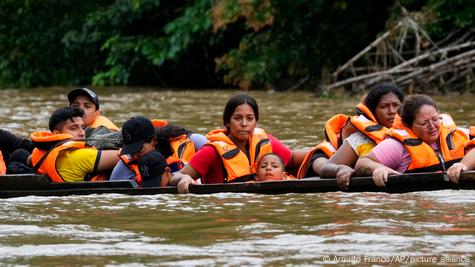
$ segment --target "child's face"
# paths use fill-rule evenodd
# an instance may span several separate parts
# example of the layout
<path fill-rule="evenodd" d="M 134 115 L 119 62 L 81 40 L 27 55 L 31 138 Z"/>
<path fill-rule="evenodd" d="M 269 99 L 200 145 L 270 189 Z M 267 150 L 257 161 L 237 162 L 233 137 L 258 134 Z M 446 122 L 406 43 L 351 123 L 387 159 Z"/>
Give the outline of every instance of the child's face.
<path fill-rule="evenodd" d="M 260 161 L 258 167 L 256 179 L 257 181 L 280 180 L 281 180 L 285 177 L 283 177 L 284 172 L 283 167 L 279 158 L 275 155 L 265 155 Z"/>

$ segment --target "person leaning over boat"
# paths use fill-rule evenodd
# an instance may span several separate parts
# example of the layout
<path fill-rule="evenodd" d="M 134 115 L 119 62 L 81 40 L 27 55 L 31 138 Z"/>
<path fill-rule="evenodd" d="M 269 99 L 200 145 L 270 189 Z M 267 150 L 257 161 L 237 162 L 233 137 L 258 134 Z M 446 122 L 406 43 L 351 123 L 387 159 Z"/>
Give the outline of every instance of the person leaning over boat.
<path fill-rule="evenodd" d="M 195 151 L 201 148 L 208 140 L 202 134 L 197 134 L 178 126 L 169 124 L 165 121 L 161 120 L 151 120 L 143 116 L 136 116 L 125 122 L 122 128 L 123 144 L 120 157 L 121 161 L 119 161 L 112 172 L 110 180 L 133 180 L 138 178 L 137 165 L 141 157 L 150 151 L 155 150 L 161 153 L 166 159 L 170 171 L 174 172 L 182 168 L 195 153 Z"/>
<path fill-rule="evenodd" d="M 291 150 L 270 134 L 266 134 L 264 130 L 256 127 L 259 119 L 258 105 L 254 98 L 245 94 L 240 94 L 230 98 L 225 107 L 223 114 L 223 122 L 226 129 L 219 129 L 210 131 L 206 136 L 210 142 L 199 150 L 185 167 L 179 171 L 174 173 L 170 185 L 178 185 L 178 191 L 181 193 L 189 192 L 189 184 L 195 184 L 197 179 L 201 178 L 201 182 L 205 184 L 220 183 L 243 182 L 253 180 L 253 175 L 256 174 L 257 163 L 262 156 L 268 153 L 274 153 L 280 156 L 287 167 L 299 167 L 305 153 L 300 151 L 296 152 Z"/>
<path fill-rule="evenodd" d="M 88 88 L 78 88 L 73 90 L 68 93 L 68 98 L 71 107 L 78 107 L 84 109 L 84 122 L 87 128 L 86 133 L 87 137 L 91 136 L 93 130 L 102 126 L 103 127 L 110 131 L 119 131 L 119 128 L 105 116 L 101 115 L 100 108 L 99 98 L 95 92 Z"/>
<path fill-rule="evenodd" d="M 138 160 L 144 155 L 150 151 L 155 150 L 161 153 L 166 159 L 170 171 L 174 172 L 182 168 L 194 154 L 198 150 L 207 142 L 207 138 L 202 135 L 194 133 L 181 127 L 169 124 L 165 121 L 161 120 L 151 120 L 143 116 L 135 116 L 127 121 L 122 127 L 123 145 L 120 154 L 121 161 L 118 162 L 113 171 L 110 178 L 112 180 L 133 180 L 138 178 L 137 168 Z M 139 147 L 140 143 L 143 146 Z"/>
<path fill-rule="evenodd" d="M 86 147 L 85 136 L 85 124 L 83 119 L 84 113 L 83 109 L 75 107 L 64 107 L 53 112 L 49 120 L 49 124 L 50 132 L 35 132 L 31 134 L 31 139 L 36 147 L 31 156 L 31 164 L 38 174 L 47 174 L 53 182 L 75 182 L 101 180 L 107 179 L 103 173 L 111 171 L 119 159 L 117 150 L 100 150 L 90 147 Z"/>
<path fill-rule="evenodd" d="M 321 165 L 319 172 L 321 177 L 336 177 L 337 183 L 341 188 L 346 189 L 349 185 L 351 176 L 354 174 L 354 166 L 358 158 L 366 155 L 379 143 L 383 140 L 388 129 L 393 125 L 394 119 L 404 98 L 404 93 L 393 83 L 385 82 L 372 87 L 364 99 L 357 107 L 360 115 L 352 116 L 345 128 L 348 137 L 344 139 L 343 143 L 333 155 L 326 162 Z"/>
<path fill-rule="evenodd" d="M 15 163 L 21 162 L 22 164 L 26 164 L 26 160 L 21 160 L 21 158 L 24 158 L 24 154 L 28 155 L 33 151 L 34 147 L 33 143 L 29 139 L 16 136 L 12 133 L 6 130 L 0 129 L 0 176 L 9 173 L 19 173 L 15 171 L 12 172 L 15 166 Z"/>
<path fill-rule="evenodd" d="M 403 173 L 424 172 L 444 171 L 464 156 L 465 146 L 469 139 L 468 131 L 442 122 L 436 102 L 426 95 L 413 95 L 406 98 L 401 108 L 400 116 L 396 117 L 393 127 L 387 133 L 389 137 L 379 144 L 367 155 L 358 160 L 355 167 L 357 175 L 372 175 L 375 184 L 379 186 L 385 186 L 389 175 L 395 175 Z"/>
<path fill-rule="evenodd" d="M 122 128 L 123 144 L 120 153 L 120 160 L 115 167 L 111 175 L 110 180 L 131 180 L 135 182 L 136 186 L 143 187 L 154 187 L 167 186 L 171 177 L 171 171 L 164 156 L 161 152 L 166 153 L 167 157 L 173 154 L 169 141 L 163 138 L 157 138 L 156 133 L 156 128 L 152 121 L 146 117 L 138 115 L 125 122 Z M 150 171 L 155 170 L 152 175 Z"/>

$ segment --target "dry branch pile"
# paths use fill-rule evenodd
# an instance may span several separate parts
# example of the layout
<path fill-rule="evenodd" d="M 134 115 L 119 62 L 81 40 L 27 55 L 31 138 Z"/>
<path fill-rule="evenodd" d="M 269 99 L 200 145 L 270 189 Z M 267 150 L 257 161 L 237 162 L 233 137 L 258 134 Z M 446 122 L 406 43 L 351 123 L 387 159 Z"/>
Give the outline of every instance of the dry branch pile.
<path fill-rule="evenodd" d="M 336 88 L 344 87 L 353 91 L 359 91 L 369 87 L 382 80 L 391 80 L 395 82 L 402 88 L 410 92 L 421 92 L 428 93 L 454 91 L 467 91 L 474 87 L 473 84 L 475 60 L 475 33 L 471 30 L 458 29 L 448 34 L 446 38 L 438 42 L 433 42 L 424 29 L 414 20 L 407 15 L 393 27 L 332 73 L 333 84 L 326 85 L 326 89 L 330 91 Z"/>

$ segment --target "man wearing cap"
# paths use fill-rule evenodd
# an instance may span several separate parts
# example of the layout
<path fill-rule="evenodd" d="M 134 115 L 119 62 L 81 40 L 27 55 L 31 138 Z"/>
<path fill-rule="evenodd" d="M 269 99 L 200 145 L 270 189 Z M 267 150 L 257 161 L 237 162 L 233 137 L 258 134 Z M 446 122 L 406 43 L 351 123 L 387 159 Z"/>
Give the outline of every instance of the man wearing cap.
<path fill-rule="evenodd" d="M 171 178 L 171 172 L 168 166 L 165 158 L 160 152 L 155 149 L 158 142 L 155 136 L 155 128 L 150 119 L 143 116 L 135 116 L 124 123 L 122 129 L 123 145 L 119 155 L 121 160 L 115 167 L 111 175 L 110 180 L 132 180 L 136 182 L 137 186 L 146 187 L 154 187 L 167 186 Z"/>
<path fill-rule="evenodd" d="M 68 98 L 71 107 L 81 107 L 84 111 L 84 122 L 87 127 L 93 129 L 97 128 L 102 126 L 112 131 L 119 131 L 119 128 L 107 118 L 101 115 L 99 109 L 100 105 L 99 103 L 99 99 L 96 93 L 91 90 L 87 88 L 78 88 L 73 90 L 68 93 Z M 89 138 L 89 131 L 86 131 L 86 134 Z"/>
<path fill-rule="evenodd" d="M 30 160 L 33 167 L 37 173 L 43 174 L 47 174 L 53 182 L 75 182 L 105 180 L 106 178 L 105 173 L 111 171 L 119 159 L 117 150 L 100 150 L 91 147 L 87 147 L 84 140 L 85 134 L 84 130 L 85 124 L 83 120 L 84 110 L 76 107 L 66 107 L 56 110 L 50 117 L 49 124 L 50 132 L 35 132 L 31 134 L 31 138 L 36 148 L 33 151 Z"/>

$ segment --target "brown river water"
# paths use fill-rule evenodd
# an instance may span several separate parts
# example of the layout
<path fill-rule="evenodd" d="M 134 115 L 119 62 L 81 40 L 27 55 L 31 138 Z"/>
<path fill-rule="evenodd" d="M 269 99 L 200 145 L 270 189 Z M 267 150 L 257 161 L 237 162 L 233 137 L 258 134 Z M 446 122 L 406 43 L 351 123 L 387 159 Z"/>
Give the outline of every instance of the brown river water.
<path fill-rule="evenodd" d="M 117 194 L 61 197 L 31 197 L 0 199 L 0 266 L 264 266 L 375 265 L 410 266 L 414 265 L 469 266 L 475 264 L 475 192 L 468 190 L 443 190 L 402 194 L 370 193 L 326 193 L 269 195 L 239 194 L 130 196 Z M 222 125 L 222 111 L 228 98 L 239 91 L 201 91 L 169 90 L 155 91 L 145 88 L 107 88 L 98 90 L 104 114 L 119 125 L 135 114 L 141 114 L 154 118 L 164 119 L 203 134 Z M 260 91 L 249 93 L 258 100 L 260 111 L 259 125 L 294 149 L 310 148 L 322 138 L 322 127 L 326 119 L 337 113 L 352 113 L 359 97 L 349 97 L 334 99 L 320 99 L 303 92 L 271 93 Z M 57 108 L 68 104 L 66 96 L 68 89 L 59 87 L 27 90 L 8 90 L 0 91 L 3 100 L 0 109 L 2 127 L 20 135 L 27 135 L 34 130 L 47 130 L 48 115 Z M 442 111 L 451 114 L 459 125 L 475 124 L 475 96 L 436 96 Z"/>

